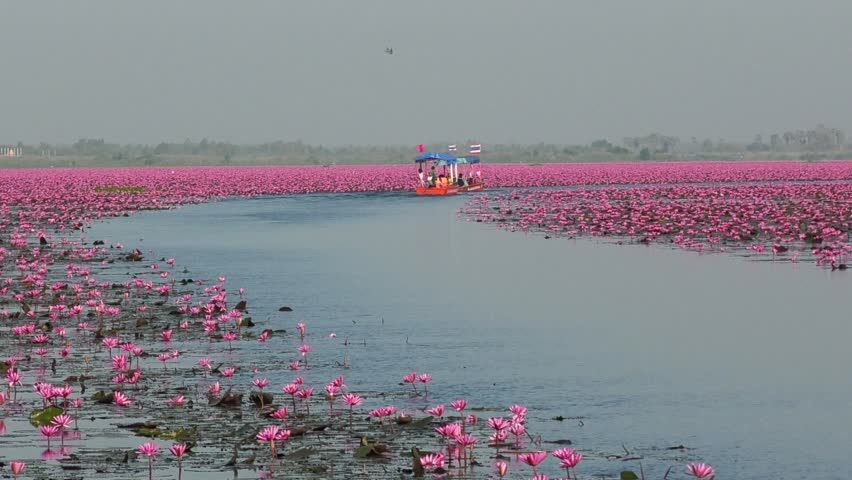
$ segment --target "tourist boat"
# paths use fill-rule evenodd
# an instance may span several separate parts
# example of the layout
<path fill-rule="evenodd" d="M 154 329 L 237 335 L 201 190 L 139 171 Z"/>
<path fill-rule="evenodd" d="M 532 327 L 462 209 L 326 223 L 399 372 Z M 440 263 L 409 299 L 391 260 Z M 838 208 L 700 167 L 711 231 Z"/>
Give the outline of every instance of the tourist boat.
<path fill-rule="evenodd" d="M 474 183 L 459 185 L 456 180 L 459 176 L 459 164 L 475 165 L 480 163 L 480 157 L 456 157 L 448 153 L 436 152 L 421 153 L 415 160 L 423 174 L 424 181 L 428 177 L 428 169 L 442 167 L 438 178 L 445 181 L 438 181 L 435 186 L 419 185 L 415 188 L 416 195 L 438 196 L 454 195 L 465 192 L 472 192 L 484 190 L 484 185 L 481 181 L 481 171 L 477 170 L 477 176 L 473 176 L 472 167 L 469 173 L 469 178 L 475 178 Z M 431 161 L 431 165 L 427 166 Z"/>
<path fill-rule="evenodd" d="M 418 166 L 418 173 L 422 173 L 424 181 L 428 177 L 430 168 L 442 167 L 443 172 L 439 176 L 440 179 L 446 179 L 449 175 L 447 168 L 448 166 L 451 171 L 456 163 L 456 157 L 446 153 L 434 152 L 423 153 L 414 159 Z M 448 181 L 443 186 L 440 181 L 436 181 L 436 185 L 432 186 L 420 184 L 415 188 L 416 195 L 439 196 L 454 195 L 459 193 L 461 187 Z"/>

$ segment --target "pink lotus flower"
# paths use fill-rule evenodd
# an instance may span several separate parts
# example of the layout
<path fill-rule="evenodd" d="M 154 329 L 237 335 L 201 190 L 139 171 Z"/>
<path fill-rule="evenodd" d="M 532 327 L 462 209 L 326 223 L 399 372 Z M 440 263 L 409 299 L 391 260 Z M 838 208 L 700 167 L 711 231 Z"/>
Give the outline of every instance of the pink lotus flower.
<path fill-rule="evenodd" d="M 503 444 L 507 437 L 507 432 L 504 430 L 495 430 L 493 434 L 489 438 L 489 443 L 494 444 Z"/>
<path fill-rule="evenodd" d="M 521 454 L 518 460 L 529 465 L 533 468 L 534 475 L 536 472 L 536 467 L 541 463 L 547 458 L 547 451 L 539 451 L 526 454 Z"/>
<path fill-rule="evenodd" d="M 171 446 L 169 450 L 172 454 L 173 455 L 179 459 L 182 458 L 186 451 L 187 447 L 187 445 L 183 444 L 173 444 L 175 445 Z"/>
<path fill-rule="evenodd" d="M 495 462 L 495 469 L 499 477 L 502 478 L 507 474 L 508 470 L 508 465 L 506 462 L 502 461 L 499 461 Z"/>
<path fill-rule="evenodd" d="M 26 463 L 18 461 L 11 461 L 9 463 L 12 474 L 16 478 L 22 473 L 23 473 L 26 467 Z"/>
<path fill-rule="evenodd" d="M 160 451 L 159 445 L 153 442 L 147 442 L 142 444 L 137 447 L 137 452 L 141 455 L 147 456 L 148 460 L 149 480 L 152 480 L 152 465 L 153 457 L 157 455 Z"/>
<path fill-rule="evenodd" d="M 274 459 L 277 456 L 276 451 L 276 441 L 286 441 L 290 436 L 290 431 L 281 429 L 275 425 L 265 427 L 255 436 L 259 442 L 268 442 L 270 446 L 271 454 Z"/>
<path fill-rule="evenodd" d="M 581 461 L 583 457 L 581 453 L 577 452 L 573 452 L 562 460 L 560 464 L 561 468 L 575 468 L 577 464 Z"/>
<path fill-rule="evenodd" d="M 350 432 L 352 429 L 352 425 L 353 409 L 354 407 L 362 404 L 363 399 L 359 395 L 350 393 L 347 393 L 342 396 L 343 401 L 349 406 L 349 426 Z"/>
<path fill-rule="evenodd" d="M 448 439 L 458 437 L 461 433 L 461 426 L 456 423 L 450 423 L 435 428 L 436 433 Z"/>
<path fill-rule="evenodd" d="M 488 420 L 489 427 L 495 430 L 499 431 L 507 429 L 511 426 L 511 422 L 501 417 L 493 417 Z"/>
<path fill-rule="evenodd" d="M 443 454 L 439 453 L 429 454 L 420 457 L 420 463 L 424 469 L 433 469 L 443 468 L 445 463 L 445 458 Z"/>
<path fill-rule="evenodd" d="M 443 405 L 439 405 L 427 410 L 427 414 L 428 413 L 433 416 L 438 417 L 443 417 L 443 416 L 445 412 L 445 406 Z"/>
<path fill-rule="evenodd" d="M 177 458 L 178 468 L 178 480 L 181 480 L 182 474 L 182 459 L 187 450 L 187 444 L 173 444 L 168 450 Z"/>
<path fill-rule="evenodd" d="M 113 391 L 113 403 L 120 407 L 130 407 L 131 403 L 130 399 L 123 393 L 119 391 Z"/>
<path fill-rule="evenodd" d="M 303 357 L 305 362 L 306 368 L 308 364 L 307 354 L 312 350 L 312 347 L 309 345 L 307 344 L 303 344 L 299 346 L 298 350 Z"/>
<path fill-rule="evenodd" d="M 713 468 L 709 465 L 702 463 L 691 463 L 686 465 L 686 473 L 697 478 L 709 478 L 715 476 L 715 472 Z"/>
<path fill-rule="evenodd" d="M 332 383 L 329 383 L 324 387 L 327 395 L 328 396 L 330 401 L 334 401 L 336 395 L 340 393 L 341 389 L 337 386 Z"/>
<path fill-rule="evenodd" d="M 513 421 L 516 423 L 523 423 L 525 419 L 527 411 L 527 407 L 519 405 L 513 405 L 508 408 L 513 415 Z"/>
<path fill-rule="evenodd" d="M 153 442 L 147 442 L 142 444 L 137 447 L 137 452 L 141 455 L 148 457 L 152 457 L 156 455 L 161 451 L 159 445 Z"/>
<path fill-rule="evenodd" d="M 270 417 L 284 421 L 287 417 L 288 411 L 286 407 L 283 407 L 276 410 L 272 413 L 271 412 Z"/>
<path fill-rule="evenodd" d="M 568 448 L 560 448 L 552 452 L 552 455 L 556 458 L 561 460 L 565 460 L 575 453 L 574 449 Z"/>
<path fill-rule="evenodd" d="M 343 401 L 349 406 L 354 407 L 362 404 L 363 399 L 359 395 L 355 394 L 347 393 L 342 396 Z"/>
<path fill-rule="evenodd" d="M 40 426 L 39 429 L 40 433 L 47 439 L 48 443 L 48 449 L 50 445 L 50 438 L 59 434 L 59 427 L 55 425 L 47 425 L 45 426 Z"/>
<path fill-rule="evenodd" d="M 293 395 L 299 391 L 299 388 L 297 384 L 288 384 L 283 387 L 282 388 L 283 393 L 290 395 Z"/>
<path fill-rule="evenodd" d="M 73 424 L 73 419 L 68 415 L 62 414 L 54 417 L 51 421 L 51 423 L 61 430 L 69 428 Z"/>

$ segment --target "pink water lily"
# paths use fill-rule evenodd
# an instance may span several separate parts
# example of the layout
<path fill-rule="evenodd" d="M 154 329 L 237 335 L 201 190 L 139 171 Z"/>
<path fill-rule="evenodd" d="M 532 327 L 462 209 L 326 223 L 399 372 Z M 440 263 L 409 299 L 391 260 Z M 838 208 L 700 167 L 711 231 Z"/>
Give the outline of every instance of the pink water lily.
<path fill-rule="evenodd" d="M 709 465 L 702 463 L 691 463 L 686 465 L 686 473 L 699 479 L 704 478 L 711 478 L 715 476 L 715 472 L 713 468 Z"/>
<path fill-rule="evenodd" d="M 148 474 L 149 480 L 153 480 L 152 471 L 153 457 L 157 455 L 160 451 L 159 445 L 153 442 L 147 442 L 142 444 L 137 447 L 137 452 L 141 455 L 147 457 L 148 461 Z"/>

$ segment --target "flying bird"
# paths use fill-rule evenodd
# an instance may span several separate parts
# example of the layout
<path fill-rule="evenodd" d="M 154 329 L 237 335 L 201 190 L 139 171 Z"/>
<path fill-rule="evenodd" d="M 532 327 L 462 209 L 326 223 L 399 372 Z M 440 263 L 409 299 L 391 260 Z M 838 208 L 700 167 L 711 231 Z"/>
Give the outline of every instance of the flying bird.
<path fill-rule="evenodd" d="M 388 47 L 388 48 L 385 49 L 385 53 L 392 55 L 393 53 L 393 48 Z"/>

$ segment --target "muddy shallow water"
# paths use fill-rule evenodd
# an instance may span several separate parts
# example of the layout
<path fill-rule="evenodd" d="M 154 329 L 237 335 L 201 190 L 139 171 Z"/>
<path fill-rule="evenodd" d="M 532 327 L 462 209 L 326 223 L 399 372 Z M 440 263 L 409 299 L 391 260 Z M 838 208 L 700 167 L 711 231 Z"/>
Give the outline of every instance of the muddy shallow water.
<path fill-rule="evenodd" d="M 305 321 L 313 350 L 304 381 L 318 389 L 340 373 L 351 390 L 366 395 L 360 422 L 368 408 L 389 404 L 411 411 L 465 397 L 478 416 L 502 415 L 512 402 L 528 405 L 530 432 L 541 437 L 543 450 L 558 448 L 547 441 L 570 440 L 586 457 L 578 470 L 583 475 L 616 476 L 621 469 L 638 469 L 638 462 L 607 458 L 628 451 L 641 458 L 648 478 L 660 478 L 670 466 L 676 466 L 670 478 L 681 478 L 685 461 L 712 463 L 721 478 L 835 478 L 843 471 L 852 437 L 852 388 L 847 380 L 850 301 L 848 272 L 829 272 L 810 265 L 754 261 L 733 255 L 702 255 L 658 247 L 620 246 L 588 240 L 552 239 L 503 231 L 456 217 L 464 199 L 422 199 L 404 194 L 355 194 L 237 199 L 105 221 L 86 232 L 86 238 L 140 248 L 152 258 L 176 257 L 181 277 L 210 279 L 225 275 L 230 289 L 245 287 L 255 334 L 264 328 L 284 329 L 264 345 L 252 340 L 237 343 L 232 353 L 224 342 L 174 341 L 181 354 L 182 375 L 163 378 L 161 401 L 173 395 L 176 386 L 206 385 L 202 375 L 187 373 L 197 357 L 257 366 L 261 372 L 239 371 L 233 380 L 247 395 L 252 377 L 268 377 L 277 403 L 288 404 L 279 388 L 295 376 L 285 365 L 298 357 L 294 323 Z M 320 452 L 304 463 L 338 466 L 336 471 L 315 471 L 316 477 L 397 477 L 401 462 L 353 461 L 347 449 L 358 444 L 344 430 L 288 442 L 284 454 L 310 444 Z M 84 440 L 68 440 L 77 453 L 108 445 L 120 452 L 145 440 L 115 429 L 115 424 L 153 419 L 151 412 L 129 410 L 80 421 Z M 38 458 L 45 445 L 25 419 L 10 417 L 2 441 L 3 458 Z M 202 421 L 222 426 L 234 440 L 256 432 L 238 428 L 272 423 L 255 418 L 246 404 L 239 416 L 226 410 L 212 418 L 194 419 L 190 410 L 157 413 L 182 426 Z M 197 461 L 187 460 L 183 478 L 233 478 L 232 469 L 223 467 L 232 451 L 206 451 L 202 440 Z M 412 370 L 433 373 L 429 399 L 411 398 L 400 377 Z M 399 454 L 414 445 L 434 450 L 438 439 L 427 430 L 402 434 L 394 447 Z M 146 478 L 145 462 L 137 460 L 102 470 L 108 478 Z M 479 466 L 472 477 L 486 478 L 493 449 L 478 447 Z M 237 462 L 256 452 L 258 464 L 269 452 L 248 441 Z M 159 457 L 157 478 L 173 476 L 162 468 L 175 463 L 165 454 Z M 241 467 L 238 478 L 256 478 L 257 469 Z M 315 396 L 310 411 L 327 411 L 326 403 Z M 556 462 L 548 459 L 541 471 L 556 476 Z M 127 279 L 128 269 L 116 267 L 109 273 Z M 146 363 L 155 373 L 160 363 L 150 358 Z M 186 397 L 205 403 L 203 392 Z M 530 474 L 529 468 L 513 466 L 515 473 Z M 350 368 L 337 366 L 346 357 Z M 295 311 L 278 312 L 285 304 Z"/>

